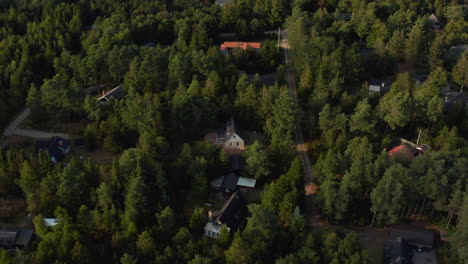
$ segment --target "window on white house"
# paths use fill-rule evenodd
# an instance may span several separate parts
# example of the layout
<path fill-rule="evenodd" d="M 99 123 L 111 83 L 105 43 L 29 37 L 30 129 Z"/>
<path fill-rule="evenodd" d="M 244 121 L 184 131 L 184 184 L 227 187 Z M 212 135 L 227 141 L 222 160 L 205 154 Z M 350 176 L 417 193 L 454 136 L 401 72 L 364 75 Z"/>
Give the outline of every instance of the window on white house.
<path fill-rule="evenodd" d="M 240 143 L 238 141 L 237 144 L 238 148 L 240 145 Z"/>
<path fill-rule="evenodd" d="M 230 144 L 230 147 L 232 147 L 232 141 Z"/>

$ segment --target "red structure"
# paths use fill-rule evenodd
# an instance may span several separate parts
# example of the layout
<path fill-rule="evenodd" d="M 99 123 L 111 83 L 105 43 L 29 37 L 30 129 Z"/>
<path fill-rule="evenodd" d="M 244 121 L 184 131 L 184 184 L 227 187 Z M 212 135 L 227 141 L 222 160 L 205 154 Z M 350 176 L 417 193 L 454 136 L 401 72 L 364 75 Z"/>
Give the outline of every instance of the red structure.
<path fill-rule="evenodd" d="M 261 43 L 257 42 L 225 42 L 221 45 L 220 50 L 227 50 L 236 48 L 240 48 L 244 50 L 247 50 L 248 48 L 255 49 L 260 49 L 261 45 Z"/>

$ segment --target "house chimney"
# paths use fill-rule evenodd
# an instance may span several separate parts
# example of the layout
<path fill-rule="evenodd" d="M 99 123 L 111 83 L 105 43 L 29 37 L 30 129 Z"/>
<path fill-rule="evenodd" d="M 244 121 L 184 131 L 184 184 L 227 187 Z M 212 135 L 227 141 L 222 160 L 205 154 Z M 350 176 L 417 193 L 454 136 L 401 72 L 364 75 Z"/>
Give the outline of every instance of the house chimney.
<path fill-rule="evenodd" d="M 209 222 L 212 222 L 213 220 L 213 214 L 212 210 L 209 210 L 208 213 L 208 218 Z"/>
<path fill-rule="evenodd" d="M 102 90 L 102 96 L 105 96 L 106 95 L 106 91 L 104 90 Z"/>

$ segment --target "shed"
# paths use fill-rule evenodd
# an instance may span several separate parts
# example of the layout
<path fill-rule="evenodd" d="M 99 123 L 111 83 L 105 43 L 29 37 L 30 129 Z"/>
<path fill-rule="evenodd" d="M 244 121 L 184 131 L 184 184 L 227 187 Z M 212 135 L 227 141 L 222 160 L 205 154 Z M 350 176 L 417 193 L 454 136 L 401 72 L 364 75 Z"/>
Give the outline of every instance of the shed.
<path fill-rule="evenodd" d="M 247 178 L 241 177 L 240 176 L 237 182 L 237 186 L 246 187 L 254 188 L 256 184 L 256 179 Z"/>

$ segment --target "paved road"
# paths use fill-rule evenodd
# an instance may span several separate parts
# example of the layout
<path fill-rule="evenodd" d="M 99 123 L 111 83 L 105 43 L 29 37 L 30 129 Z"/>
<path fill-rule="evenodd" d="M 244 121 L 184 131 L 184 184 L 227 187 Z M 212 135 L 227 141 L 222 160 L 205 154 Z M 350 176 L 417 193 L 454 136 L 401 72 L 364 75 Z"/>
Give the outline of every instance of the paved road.
<path fill-rule="evenodd" d="M 301 111 L 299 110 L 299 114 L 296 125 L 295 134 L 296 147 L 303 166 L 305 189 L 305 214 L 311 226 L 318 227 L 320 222 L 320 215 L 319 210 L 314 201 L 317 189 L 315 184 L 313 182 L 313 177 L 311 167 L 311 163 L 307 151 L 307 146 L 304 141 L 301 122 Z M 281 33 L 283 39 L 280 45 L 284 48 L 285 61 L 287 68 L 286 79 L 291 95 L 294 99 L 296 107 L 300 109 L 298 104 L 296 80 L 294 76 L 289 58 L 289 51 L 288 34 L 286 30 Z"/>
<path fill-rule="evenodd" d="M 5 130 L 3 134 L 3 135 L 7 137 L 12 136 L 20 136 L 29 137 L 37 139 L 49 139 L 55 136 L 58 136 L 67 139 L 69 138 L 69 135 L 62 133 L 47 132 L 43 131 L 33 130 L 18 129 L 17 127 L 25 120 L 30 113 L 31 112 L 29 108 L 26 108 Z"/>

